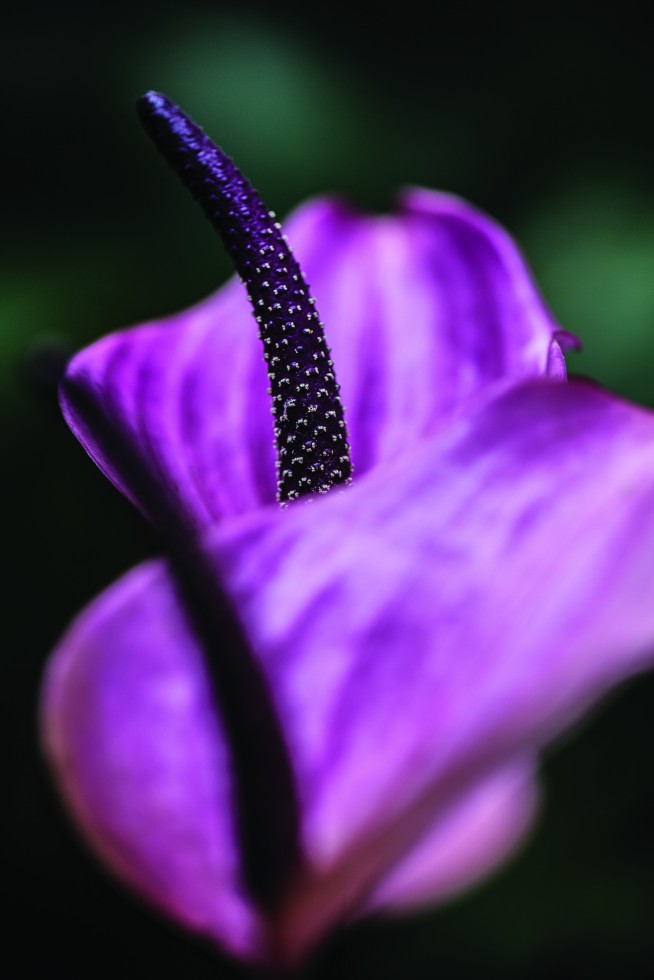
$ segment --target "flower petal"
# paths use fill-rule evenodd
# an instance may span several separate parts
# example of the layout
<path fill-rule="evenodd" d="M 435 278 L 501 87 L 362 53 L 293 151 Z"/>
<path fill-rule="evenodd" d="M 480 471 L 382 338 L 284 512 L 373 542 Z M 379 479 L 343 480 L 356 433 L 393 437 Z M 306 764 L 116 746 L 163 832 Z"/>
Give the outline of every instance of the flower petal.
<path fill-rule="evenodd" d="M 547 360 L 556 326 L 543 305 L 514 243 L 492 221 L 457 199 L 425 191 L 409 193 L 398 216 L 363 217 L 330 200 L 310 202 L 288 221 L 287 236 L 301 263 L 321 311 L 342 390 L 355 469 L 360 476 L 377 463 L 393 459 L 440 426 L 465 400 L 499 378 L 522 379 L 562 371 L 562 357 Z M 156 497 L 165 491 L 186 523 L 199 528 L 275 501 L 273 430 L 264 364 L 252 312 L 242 286 L 233 280 L 203 303 L 179 315 L 113 335 L 81 352 L 71 362 L 61 391 L 62 408 L 71 429 L 110 480 L 155 520 Z"/>
<path fill-rule="evenodd" d="M 460 418 L 447 432 L 339 494 L 292 506 L 282 515 L 270 508 L 215 529 L 206 544 L 220 591 L 225 589 L 239 615 L 282 722 L 299 795 L 303 864 L 274 925 L 285 957 L 294 960 L 336 921 L 364 906 L 441 897 L 484 873 L 507 850 L 529 817 L 529 790 L 502 801 L 502 781 L 620 681 L 654 661 L 654 418 L 588 385 L 541 382 L 513 388 Z M 234 851 L 227 755 L 218 723 L 207 716 L 208 683 L 163 562 L 135 572 L 88 611 L 63 644 L 54 662 L 45 705 L 47 739 L 69 801 L 110 862 L 140 888 L 182 920 L 208 930 L 231 949 L 252 950 L 256 929 L 243 899 Z M 495 828 L 479 816 L 494 796 L 499 811 Z M 420 857 L 429 863 L 420 879 L 415 865 Z M 449 868 L 444 856 L 448 842 L 453 851 Z"/>
<path fill-rule="evenodd" d="M 70 363 L 61 391 L 61 406 L 70 428 L 106 476 L 149 516 L 157 518 L 161 493 L 171 494 L 170 510 L 195 529 L 275 501 L 274 439 L 265 368 L 251 310 L 242 286 L 234 280 L 203 303 L 176 316 L 108 336 L 77 355 Z"/>
<path fill-rule="evenodd" d="M 381 468 L 344 493 L 292 509 L 281 521 L 263 513 L 215 535 L 217 566 L 273 691 L 297 776 L 302 811 L 304 848 L 311 870 L 290 901 L 281 927 L 289 950 L 300 950 L 363 896 L 481 780 L 524 752 L 533 752 L 573 722 L 616 683 L 654 661 L 654 418 L 584 384 L 542 382 L 516 388 L 459 420 L 444 434 L 392 467 Z"/>
<path fill-rule="evenodd" d="M 487 876 L 513 853 L 530 829 L 537 809 L 537 793 L 533 777 L 534 763 L 520 762 L 507 767 L 479 784 L 421 839 L 418 843 L 380 883 L 366 902 L 366 912 L 378 909 L 387 912 L 411 911 L 421 905 L 449 899 Z"/>
<path fill-rule="evenodd" d="M 44 743 L 61 790 L 88 839 L 113 871 L 132 887 L 186 927 L 208 935 L 235 954 L 248 959 L 261 954 L 263 938 L 260 922 L 244 895 L 234 821 L 230 765 L 224 736 L 213 708 L 210 686 L 201 656 L 175 592 L 161 564 L 138 567 L 94 602 L 78 619 L 56 651 L 47 676 L 42 705 Z"/>
<path fill-rule="evenodd" d="M 235 832 L 231 759 L 212 701 L 210 685 L 196 638 L 189 628 L 165 562 L 151 562 L 137 568 L 105 592 L 78 619 L 53 654 L 42 701 L 43 740 L 62 793 L 90 843 L 116 875 L 187 928 L 209 936 L 226 950 L 244 959 L 266 959 L 266 930 L 245 895 Z M 526 831 L 535 810 L 532 762 L 519 762 L 490 777 L 452 807 L 374 890 L 361 911 L 398 911 L 447 898 L 483 877 L 513 850 Z"/>
<path fill-rule="evenodd" d="M 331 272 L 323 288 L 319 275 L 307 272 L 327 327 L 342 390 L 355 470 L 361 474 L 380 462 L 394 459 L 420 438 L 435 431 L 466 400 L 500 378 L 519 380 L 547 374 L 550 342 L 558 328 L 540 298 L 527 267 L 513 241 L 494 221 L 454 196 L 419 189 L 405 193 L 399 215 L 367 220 L 337 271 Z"/>

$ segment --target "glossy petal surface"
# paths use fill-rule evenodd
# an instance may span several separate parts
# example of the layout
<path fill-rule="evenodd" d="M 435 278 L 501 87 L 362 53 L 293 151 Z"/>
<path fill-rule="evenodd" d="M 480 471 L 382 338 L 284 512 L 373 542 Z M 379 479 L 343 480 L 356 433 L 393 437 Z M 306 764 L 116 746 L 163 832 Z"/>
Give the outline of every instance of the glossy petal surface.
<path fill-rule="evenodd" d="M 523 761 L 508 766 L 476 785 L 470 793 L 439 820 L 380 882 L 366 901 L 365 911 L 409 912 L 426 903 L 432 904 L 454 896 L 490 874 L 512 854 L 531 828 L 537 809 L 538 793 L 534 783 L 534 763 Z"/>
<path fill-rule="evenodd" d="M 266 928 L 245 895 L 234 826 L 233 773 L 226 741 L 214 707 L 201 649 L 187 623 L 165 562 L 151 562 L 132 571 L 103 594 L 78 618 L 55 652 L 46 683 L 42 708 L 45 744 L 62 791 L 87 838 L 115 874 L 187 928 L 208 935 L 226 949 L 245 959 L 266 959 Z M 535 807 L 532 763 L 521 762 L 493 775 L 449 807 L 421 841 L 400 860 L 366 902 L 365 910 L 395 911 L 446 898 L 488 873 L 513 850 L 529 826 Z"/>
<path fill-rule="evenodd" d="M 470 397 L 498 379 L 520 379 L 564 371 L 562 359 L 549 353 L 556 326 L 539 298 L 525 264 L 508 236 L 492 221 L 457 199 L 425 191 L 408 192 L 397 216 L 365 218 L 327 200 L 306 205 L 288 222 L 287 235 L 310 283 L 327 330 L 345 407 L 355 472 L 360 476 L 376 465 L 396 458 L 421 438 L 435 431 Z M 62 391 L 62 404 L 69 426 L 106 475 L 150 516 L 159 521 L 156 496 L 169 495 L 172 509 L 188 524 L 199 528 L 275 501 L 273 431 L 262 352 L 243 287 L 233 281 L 200 305 L 179 315 L 107 337 L 73 358 Z M 148 486 L 133 477 L 136 457 L 150 477 Z"/>
<path fill-rule="evenodd" d="M 652 664 L 654 653 L 654 459 L 654 419 L 587 385 L 540 382 L 508 390 L 474 409 L 393 466 L 382 467 L 345 492 L 293 507 L 282 517 L 271 507 L 214 531 L 208 544 L 217 576 L 237 609 L 279 711 L 298 787 L 305 868 L 276 923 L 288 957 L 300 953 L 337 920 L 367 902 L 401 904 L 403 886 L 422 898 L 439 897 L 485 872 L 516 839 L 529 816 L 530 794 L 517 793 L 515 808 L 499 805 L 496 843 L 474 834 L 474 797 L 483 806 L 524 759 L 574 721 L 615 683 Z M 138 625 L 158 616 L 157 642 L 171 642 L 196 671 L 198 655 L 183 632 L 183 612 L 166 606 L 170 590 L 162 562 L 123 617 L 127 628 L 135 622 L 134 661 L 152 658 L 150 633 Z M 75 798 L 80 779 L 94 781 L 83 768 L 85 733 L 66 721 L 67 709 L 51 695 L 46 708 L 47 728 L 68 773 L 67 792 Z M 104 627 L 101 615 L 91 630 L 88 648 L 59 658 L 79 658 L 82 677 Z M 429 879 L 417 880 L 411 858 L 431 853 Z M 154 761 L 167 782 L 168 754 L 152 748 Z M 82 761 L 73 768 L 64 761 L 78 752 Z M 454 851 L 438 847 L 450 832 Z M 477 862 L 469 861 L 473 840 L 478 844 Z M 457 832 L 470 846 L 456 849 Z M 226 795 L 210 803 L 229 808 Z M 208 725 L 201 737 L 217 739 Z M 224 888 L 236 888 L 233 873 Z M 100 693 L 107 681 L 97 674 Z M 128 707 L 139 717 L 138 701 Z"/>
<path fill-rule="evenodd" d="M 153 565 L 136 568 L 88 607 L 63 639 L 50 664 L 42 704 L 45 746 L 62 792 L 85 834 L 110 868 L 138 892 L 187 927 L 210 936 L 233 954 L 248 957 L 260 954 L 263 940 L 259 922 L 244 896 L 234 822 L 231 765 L 203 659 L 169 577 Z"/>
<path fill-rule="evenodd" d="M 220 570 L 273 688 L 298 776 L 305 843 L 315 874 L 300 888 L 289 920 L 296 931 L 299 916 L 307 915 L 305 936 L 294 933 L 288 942 L 306 943 L 376 879 L 486 773 L 551 739 L 621 679 L 653 663 L 654 642 L 654 419 L 589 386 L 542 383 L 512 390 L 449 427 L 446 433 L 393 467 L 382 468 L 346 492 L 314 507 L 295 508 L 285 521 L 253 516 L 247 529 L 226 531 L 216 539 Z"/>

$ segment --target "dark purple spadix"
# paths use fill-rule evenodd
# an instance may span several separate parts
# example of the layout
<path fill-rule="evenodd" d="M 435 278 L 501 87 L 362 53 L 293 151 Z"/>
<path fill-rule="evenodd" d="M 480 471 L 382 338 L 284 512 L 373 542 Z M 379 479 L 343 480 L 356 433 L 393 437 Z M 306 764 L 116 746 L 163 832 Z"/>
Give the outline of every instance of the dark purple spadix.
<path fill-rule="evenodd" d="M 139 118 L 153 142 L 192 193 L 219 234 L 248 293 L 259 328 L 271 386 L 278 467 L 278 498 L 281 504 L 304 495 L 326 492 L 336 485 L 350 483 L 351 467 L 343 410 L 324 331 L 304 277 L 272 213 L 266 209 L 255 190 L 233 163 L 186 114 L 161 93 L 149 92 L 137 102 Z"/>

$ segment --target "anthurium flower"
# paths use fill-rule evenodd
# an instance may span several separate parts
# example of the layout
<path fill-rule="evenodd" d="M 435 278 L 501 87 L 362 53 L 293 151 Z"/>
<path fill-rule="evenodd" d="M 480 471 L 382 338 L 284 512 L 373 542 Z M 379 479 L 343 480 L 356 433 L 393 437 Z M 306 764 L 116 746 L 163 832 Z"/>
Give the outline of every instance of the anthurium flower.
<path fill-rule="evenodd" d="M 50 664 L 42 704 L 44 742 L 62 794 L 91 845 L 123 880 L 179 922 L 246 960 L 292 962 L 342 919 L 441 901 L 491 872 L 520 842 L 535 811 L 537 753 L 617 684 L 654 661 L 654 417 L 586 382 L 566 381 L 562 350 L 573 342 L 549 315 L 514 244 L 492 221 L 458 199 L 420 189 L 405 193 L 394 216 L 367 218 L 330 199 L 305 204 L 288 222 L 287 239 L 230 160 L 167 98 L 150 92 L 139 104 L 145 128 L 205 209 L 222 236 L 251 298 L 236 280 L 190 311 L 108 336 L 71 360 L 60 399 L 70 428 L 103 472 L 152 521 L 160 536 L 163 556 L 134 569 L 89 605 L 62 639 Z"/>

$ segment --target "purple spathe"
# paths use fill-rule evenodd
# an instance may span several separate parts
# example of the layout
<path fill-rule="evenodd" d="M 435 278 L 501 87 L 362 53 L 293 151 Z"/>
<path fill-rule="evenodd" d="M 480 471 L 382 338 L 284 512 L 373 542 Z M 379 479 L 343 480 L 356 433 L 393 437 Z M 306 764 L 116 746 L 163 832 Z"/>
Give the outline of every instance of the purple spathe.
<path fill-rule="evenodd" d="M 564 383 L 561 348 L 570 342 L 549 316 L 513 243 L 493 223 L 457 199 L 417 189 L 405 195 L 397 216 L 372 219 L 325 200 L 308 205 L 290 221 L 286 234 L 317 299 L 338 373 L 354 462 L 354 486 L 279 511 L 275 503 L 274 445 L 264 366 L 243 289 L 237 282 L 180 316 L 107 337 L 73 359 L 62 389 L 62 406 L 71 428 L 106 475 L 156 523 L 174 513 L 206 582 L 242 626 L 249 655 L 269 695 L 288 757 L 298 808 L 298 857 L 275 904 L 263 911 L 249 898 L 235 812 L 236 782 L 232 743 L 212 694 L 206 657 L 229 658 L 230 649 L 205 650 L 165 558 L 134 569 L 87 608 L 61 642 L 50 667 L 43 702 L 44 738 L 64 795 L 88 837 L 118 875 L 174 917 L 243 958 L 294 960 L 337 921 L 370 910 L 398 909 L 444 898 L 492 870 L 522 838 L 536 806 L 535 761 L 538 751 L 616 683 L 653 663 L 654 648 L 654 418 L 585 383 Z M 264 831 L 267 811 L 255 815 Z"/>
<path fill-rule="evenodd" d="M 527 764 L 535 751 L 619 679 L 649 664 L 653 642 L 651 545 L 654 538 L 654 435 L 650 418 L 591 388 L 540 383 L 512 389 L 396 465 L 362 480 L 347 493 L 325 499 L 317 526 L 313 506 L 297 506 L 284 522 L 269 508 L 216 528 L 207 543 L 219 579 L 237 608 L 279 708 L 299 789 L 305 869 L 283 915 L 283 946 L 293 952 L 358 904 L 412 905 L 415 884 L 403 882 L 402 864 L 461 807 L 464 835 L 467 798 L 494 778 L 501 791 L 517 769 L 524 774 L 503 813 L 504 823 L 520 832 L 532 807 Z M 77 813 L 96 835 L 107 825 L 131 853 L 131 879 L 154 846 L 157 875 L 177 873 L 169 892 L 179 902 L 190 866 L 214 851 L 197 822 L 211 821 L 211 839 L 222 841 L 220 888 L 210 883 L 199 912 L 187 901 L 180 915 L 145 863 L 139 885 L 186 922 L 190 919 L 233 949 L 239 936 L 227 914 L 239 894 L 228 779 L 213 789 L 212 803 L 198 808 L 192 787 L 219 780 L 214 771 L 222 747 L 215 717 L 203 714 L 183 689 L 198 683 L 201 655 L 188 634 L 164 562 L 133 571 L 80 619 L 55 660 L 48 697 L 51 748 L 68 783 L 84 791 L 89 814 Z M 179 711 L 190 711 L 204 750 L 188 757 L 161 736 L 180 729 Z M 124 828 L 119 810 L 126 804 L 149 826 L 154 797 L 164 843 L 140 826 Z M 421 899 L 440 892 L 451 850 L 447 847 L 418 890 Z M 482 873 L 514 843 L 499 836 L 495 849 L 478 861 Z M 174 660 L 173 682 L 160 681 L 151 659 Z M 152 788 L 135 767 L 134 753 L 151 769 Z M 131 721 L 122 756 L 117 759 L 124 714 Z M 154 696 L 163 718 L 156 726 L 146 705 Z M 175 828 L 180 820 L 192 824 L 180 848 Z M 572 545 L 564 561 L 557 543 L 569 536 Z"/>
<path fill-rule="evenodd" d="M 369 468 L 394 458 L 440 426 L 467 400 L 493 381 L 541 376 L 559 352 L 558 330 L 541 301 L 516 248 L 501 229 L 458 199 L 425 191 L 406 192 L 399 215 L 367 219 L 328 199 L 307 205 L 288 222 L 286 234 L 303 267 L 326 323 L 346 411 L 355 472 L 362 476 Z M 69 425 L 106 475 L 147 513 L 151 503 L 138 499 L 118 461 L 110 459 L 74 402 L 78 388 L 111 407 L 112 416 L 163 486 L 174 488 L 177 508 L 195 528 L 271 503 L 275 500 L 274 438 L 265 367 L 249 304 L 241 284 L 234 280 L 208 300 L 176 317 L 109 336 L 73 358 L 62 392 L 62 407 Z"/>

